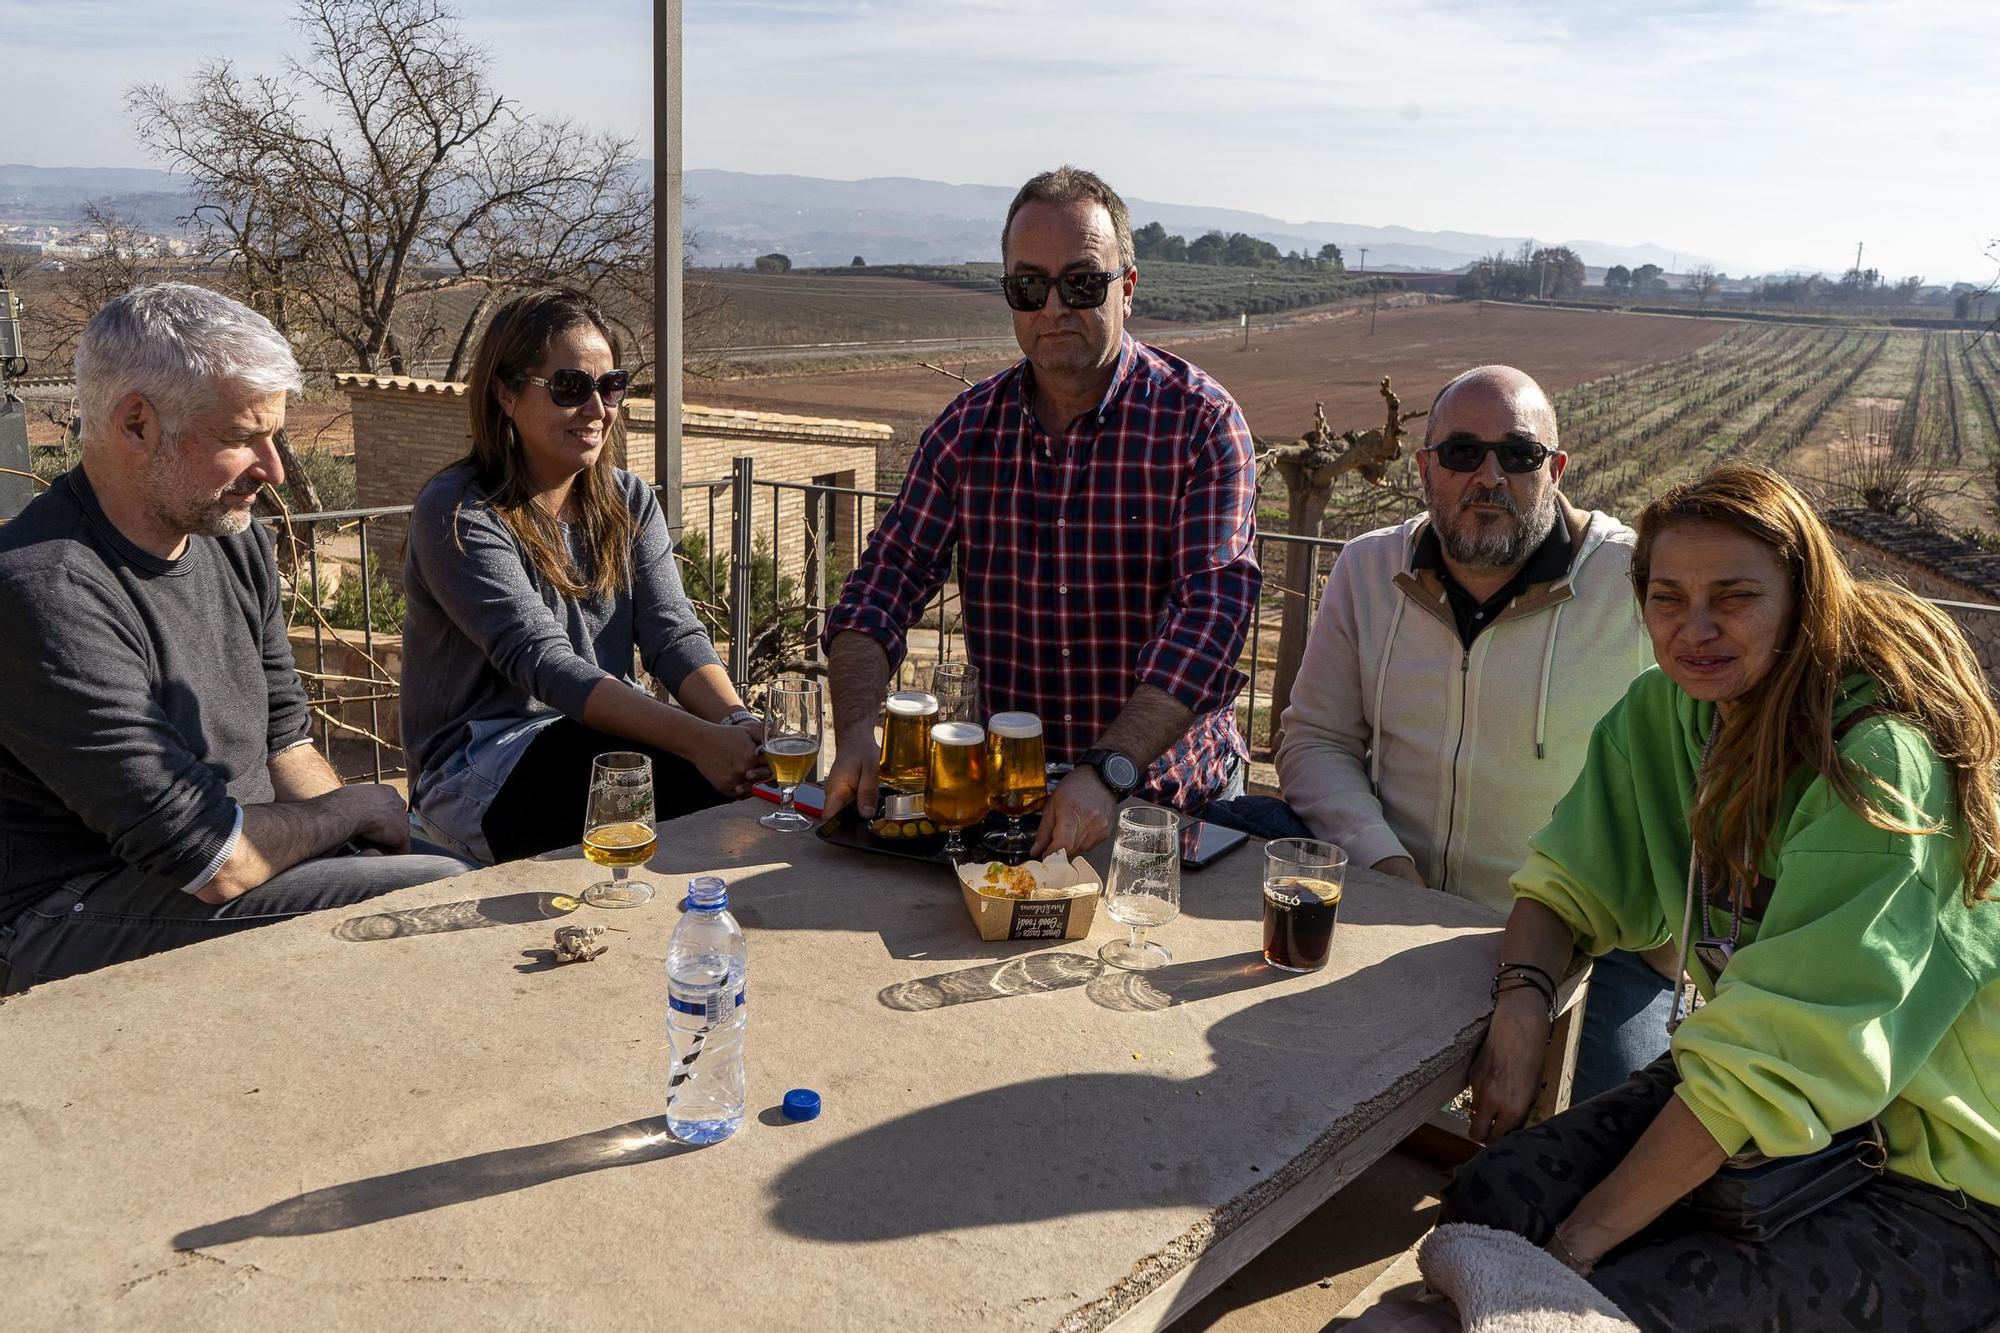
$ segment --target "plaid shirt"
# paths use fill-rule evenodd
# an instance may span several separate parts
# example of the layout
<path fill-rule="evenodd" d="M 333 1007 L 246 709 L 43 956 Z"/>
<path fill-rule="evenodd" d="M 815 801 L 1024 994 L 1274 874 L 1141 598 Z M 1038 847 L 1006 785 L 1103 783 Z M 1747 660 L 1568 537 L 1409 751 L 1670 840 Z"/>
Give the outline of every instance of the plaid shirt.
<path fill-rule="evenodd" d="M 1262 580 L 1254 555 L 1256 479 L 1251 435 L 1233 398 L 1199 369 L 1125 336 L 1111 385 L 1098 407 L 1056 438 L 1041 428 L 1031 407 L 1031 369 L 1022 361 L 961 394 L 924 433 L 898 499 L 883 519 L 828 617 L 824 642 L 845 631 L 863 632 L 881 642 L 893 665 L 904 657 L 906 629 L 946 579 L 956 550 L 968 656 L 981 672 L 982 702 L 988 711 L 1025 710 L 1042 717 L 1050 759 L 1071 762 L 1096 743 L 1141 683 L 1163 689 L 1198 715 L 1187 733 L 1147 769 L 1140 790 L 1150 801 L 1194 811 L 1223 792 L 1232 757 L 1247 755 L 1230 705 L 1247 678 L 1236 667 Z"/>

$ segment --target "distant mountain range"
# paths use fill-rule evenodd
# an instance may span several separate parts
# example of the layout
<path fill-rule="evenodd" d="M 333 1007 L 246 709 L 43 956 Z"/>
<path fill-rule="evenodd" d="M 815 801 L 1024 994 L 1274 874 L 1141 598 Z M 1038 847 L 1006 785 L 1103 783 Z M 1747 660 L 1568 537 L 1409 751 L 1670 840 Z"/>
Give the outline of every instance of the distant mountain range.
<path fill-rule="evenodd" d="M 847 264 L 857 254 L 871 263 L 949 263 L 998 259 L 998 227 L 1015 187 L 947 183 L 895 176 L 851 181 L 700 169 L 686 172 L 687 220 L 697 239 L 696 263 L 723 266 L 748 263 L 758 255 L 780 250 L 801 266 Z M 1249 233 L 1286 251 L 1314 252 L 1327 241 L 1339 244 L 1350 268 L 1360 267 L 1362 246 L 1370 269 L 1459 269 L 1494 251 L 1512 251 L 1529 238 L 1317 221 L 1295 223 L 1253 212 L 1129 198 L 1135 226 L 1154 221 L 1191 240 L 1209 230 Z M 0 164 L 0 224 L 75 222 L 85 200 L 105 200 L 152 232 L 171 235 L 192 206 L 183 177 L 146 168 L 50 168 Z M 1567 244 L 1590 266 L 1655 264 L 1685 270 L 1713 259 L 1653 243 L 1619 245 L 1585 239 L 1543 239 L 1536 244 Z"/>
<path fill-rule="evenodd" d="M 896 176 L 850 181 L 701 169 L 687 171 L 688 223 L 698 238 L 697 263 L 721 265 L 744 263 L 765 252 L 782 251 L 797 265 L 838 265 L 860 254 L 871 263 L 944 263 L 999 259 L 999 225 L 1016 187 L 952 184 Z M 1494 251 L 1512 251 L 1529 238 L 1317 221 L 1296 223 L 1252 212 L 1146 200 L 1127 198 L 1135 226 L 1154 221 L 1191 240 L 1206 231 L 1245 232 L 1289 251 L 1315 252 L 1325 242 L 1339 244 L 1350 270 L 1358 266 L 1363 245 L 1368 269 L 1459 269 Z M 1654 264 L 1685 269 L 1714 260 L 1657 244 L 1618 245 L 1586 239 L 1542 239 L 1537 244 L 1568 244 L 1589 266 Z"/>
<path fill-rule="evenodd" d="M 50 168 L 0 163 L 0 224 L 67 226 L 80 220 L 82 204 L 93 199 L 108 204 L 122 215 L 134 219 L 144 230 L 160 235 L 178 235 L 180 219 L 192 209 L 185 179 L 168 172 L 143 168 Z"/>

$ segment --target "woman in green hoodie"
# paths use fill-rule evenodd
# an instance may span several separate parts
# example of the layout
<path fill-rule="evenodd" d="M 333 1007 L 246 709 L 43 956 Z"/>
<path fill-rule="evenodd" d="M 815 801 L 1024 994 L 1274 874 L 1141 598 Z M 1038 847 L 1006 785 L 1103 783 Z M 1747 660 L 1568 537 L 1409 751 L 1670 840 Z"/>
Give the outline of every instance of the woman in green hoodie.
<path fill-rule="evenodd" d="M 1951 620 L 1901 587 L 1853 579 L 1809 503 L 1772 471 L 1730 464 L 1658 498 L 1641 516 L 1632 575 L 1658 663 L 1596 727 L 1585 767 L 1516 876 L 1489 1034 L 1473 1069 L 1474 1137 L 1491 1144 L 1448 1189 L 1444 1218 L 1516 1230 L 1583 1274 L 1645 1329 L 1987 1329 L 2000 1327 L 2000 905 L 1987 903 L 2000 869 L 2000 819 L 1995 789 L 2000 723 L 1973 655 Z M 1551 1023 L 1549 996 L 1575 951 L 1644 950 L 1673 940 L 1702 1003 L 1675 1028 L 1669 1054 L 1619 1087 L 1525 1131 Z M 1887 1172 L 1756 1242 L 1730 1237 L 1675 1205 L 1741 1151 L 1796 1158 L 1873 1119 L 1886 1139 Z"/>

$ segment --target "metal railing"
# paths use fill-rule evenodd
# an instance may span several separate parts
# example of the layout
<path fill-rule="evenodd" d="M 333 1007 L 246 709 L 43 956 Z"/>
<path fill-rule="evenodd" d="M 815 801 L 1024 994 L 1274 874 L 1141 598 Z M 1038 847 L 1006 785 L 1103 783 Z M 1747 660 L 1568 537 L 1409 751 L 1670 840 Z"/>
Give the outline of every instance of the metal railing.
<path fill-rule="evenodd" d="M 1240 731 L 1254 756 L 1266 749 L 1276 721 L 1268 701 L 1288 695 L 1291 681 L 1279 677 L 1286 665 L 1280 657 L 1278 631 L 1295 608 L 1309 628 L 1317 615 L 1327 572 L 1345 544 L 1344 540 L 1259 531 L 1254 538 L 1254 552 L 1264 573 L 1264 587 L 1253 612 L 1241 668 L 1250 678 L 1236 706 Z M 1280 567 L 1270 559 L 1274 543 L 1284 558 Z M 1267 700 L 1261 727 L 1259 711 L 1260 692 Z M 1266 659 L 1270 661 L 1268 686 L 1263 683 Z M 1267 632 L 1266 619 L 1276 619 L 1278 626 Z"/>
<path fill-rule="evenodd" d="M 729 477 L 683 481 L 682 531 L 676 534 L 676 554 L 689 592 L 738 686 L 753 685 L 784 671 L 824 674 L 821 633 L 846 571 L 855 566 L 892 492 L 837 485 L 760 479 L 750 457 L 735 458 Z M 311 629 L 311 664 L 300 663 L 322 748 L 345 777 L 379 780 L 402 770 L 399 739 L 385 735 L 385 713 L 400 701 L 399 673 L 384 662 L 403 651 L 399 635 L 391 653 L 373 624 L 379 595 L 400 595 L 399 577 L 378 581 L 378 527 L 386 522 L 401 530 L 409 505 L 268 518 L 291 593 L 287 606 L 290 623 Z M 1249 679 L 1235 706 L 1242 733 L 1256 755 L 1269 749 L 1274 701 L 1290 693 L 1280 646 L 1283 626 L 1296 613 L 1309 628 L 1318 612 L 1327 574 L 1345 543 L 1341 540 L 1261 531 L 1253 540 L 1266 582 L 1252 616 L 1240 665 Z M 930 661 L 959 655 L 958 589 L 949 579 L 921 611 L 898 683 Z M 1964 626 L 1990 676 L 2000 680 L 2000 606 L 1931 598 Z M 336 603 L 348 615 L 335 617 L 322 604 L 327 564 L 350 562 L 342 548 L 351 532 L 360 591 Z M 343 667 L 359 661 L 358 670 L 329 671 L 329 642 L 335 643 Z"/>
<path fill-rule="evenodd" d="M 287 585 L 286 608 L 288 628 L 296 628 L 302 619 L 310 623 L 313 659 L 311 667 L 296 663 L 319 733 L 321 750 L 347 777 L 357 766 L 347 753 L 336 754 L 335 732 L 369 748 L 367 772 L 375 782 L 400 769 L 400 765 L 383 765 L 384 750 L 401 752 L 400 731 L 394 741 L 383 735 L 383 707 L 400 701 L 400 676 L 383 662 L 374 625 L 377 595 L 397 589 L 378 587 L 371 529 L 378 521 L 407 519 L 409 505 L 285 515 L 259 519 L 271 530 L 279 565 Z M 359 626 L 337 626 L 333 617 L 344 610 L 336 588 L 332 614 L 327 608 L 327 566 L 345 563 L 329 548 L 351 529 L 355 534 L 359 586 Z M 365 675 L 327 670 L 328 635 L 340 644 L 341 665 L 348 665 L 356 650 L 343 636 L 350 630 L 358 630 L 361 667 Z M 366 726 L 357 720 L 362 709 L 366 709 Z M 362 686 L 360 693 L 342 687 Z"/>

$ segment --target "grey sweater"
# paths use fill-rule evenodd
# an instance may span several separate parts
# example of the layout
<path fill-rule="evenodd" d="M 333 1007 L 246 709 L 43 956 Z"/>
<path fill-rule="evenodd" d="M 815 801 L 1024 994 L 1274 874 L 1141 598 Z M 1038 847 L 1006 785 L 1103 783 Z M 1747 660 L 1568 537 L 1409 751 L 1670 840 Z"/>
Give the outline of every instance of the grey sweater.
<path fill-rule="evenodd" d="M 524 718 L 551 711 L 580 720 L 586 698 L 605 677 L 630 680 L 636 646 L 649 672 L 673 691 L 695 669 L 719 660 L 681 586 L 665 521 L 651 488 L 631 473 L 616 472 L 619 488 L 637 524 L 631 587 L 615 596 L 567 597 L 541 577 L 467 465 L 444 471 L 426 486 L 414 506 L 405 560 L 406 609 L 401 718 L 417 793 L 467 745 L 475 723 Z M 591 568 L 578 533 L 570 537 L 580 568 Z"/>
<path fill-rule="evenodd" d="M 270 540 L 261 528 L 223 538 L 193 537 L 179 560 L 160 560 L 129 543 L 104 515 L 81 467 L 64 475 L 0 530 L 0 923 L 69 879 L 135 865 L 167 893 L 201 887 L 227 854 L 240 823 L 240 806 L 273 799 L 268 759 L 308 736 L 309 709 L 287 642 Z"/>

